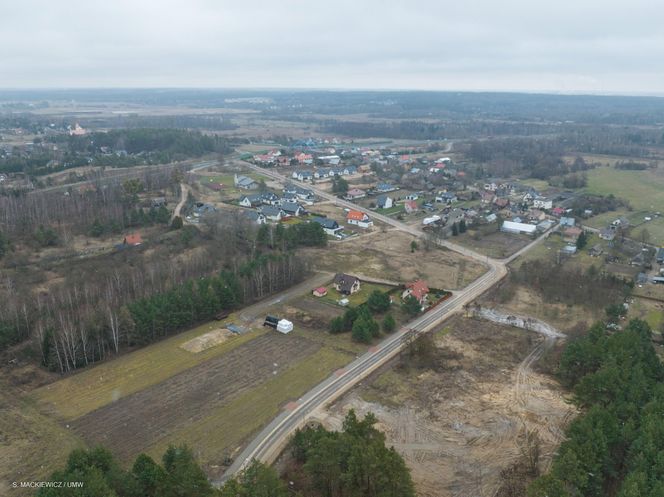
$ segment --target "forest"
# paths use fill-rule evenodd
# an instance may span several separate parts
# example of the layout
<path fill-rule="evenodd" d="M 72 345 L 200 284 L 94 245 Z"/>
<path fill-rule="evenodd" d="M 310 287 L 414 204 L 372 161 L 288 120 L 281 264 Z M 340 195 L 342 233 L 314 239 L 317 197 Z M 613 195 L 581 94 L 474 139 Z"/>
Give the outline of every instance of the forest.
<path fill-rule="evenodd" d="M 653 347 L 650 328 L 646 322 L 633 319 L 621 332 L 610 332 L 602 322 L 594 325 L 587 334 L 570 342 L 562 354 L 558 374 L 563 384 L 572 390 L 575 402 L 584 412 L 574 420 L 566 432 L 566 439 L 558 450 L 550 472 L 534 481 L 528 489 L 528 497 L 570 497 L 574 496 L 595 497 L 664 497 L 664 471 L 662 466 L 664 459 L 664 368 Z"/>

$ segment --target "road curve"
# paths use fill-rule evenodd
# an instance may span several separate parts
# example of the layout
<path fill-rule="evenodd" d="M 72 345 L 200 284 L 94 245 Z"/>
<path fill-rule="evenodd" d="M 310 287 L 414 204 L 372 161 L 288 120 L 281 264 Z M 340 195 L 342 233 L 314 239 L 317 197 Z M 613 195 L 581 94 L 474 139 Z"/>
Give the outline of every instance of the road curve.
<path fill-rule="evenodd" d="M 508 273 L 507 264 L 537 244 L 550 233 L 547 232 L 511 256 L 502 260 L 498 260 L 445 240 L 439 241 L 440 245 L 487 265 L 488 271 L 464 288 L 454 293 L 452 297 L 428 312 L 418 317 L 373 347 L 345 367 L 337 371 L 321 383 L 314 387 L 295 402 L 292 402 L 252 440 L 235 460 L 220 479 L 212 482 L 219 486 L 242 470 L 254 459 L 269 463 L 273 462 L 286 445 L 291 434 L 304 425 L 309 415 L 316 409 L 334 400 L 396 355 L 404 345 L 406 337 L 411 338 L 428 331 L 470 303 L 502 279 Z M 329 193 L 308 185 L 319 196 L 347 208 L 365 212 L 377 220 L 417 237 L 425 236 L 423 232 L 415 226 L 408 225 L 397 220 L 341 199 Z M 242 162 L 248 167 L 260 174 L 281 182 L 292 180 L 274 171 L 261 168 L 247 162 Z"/>

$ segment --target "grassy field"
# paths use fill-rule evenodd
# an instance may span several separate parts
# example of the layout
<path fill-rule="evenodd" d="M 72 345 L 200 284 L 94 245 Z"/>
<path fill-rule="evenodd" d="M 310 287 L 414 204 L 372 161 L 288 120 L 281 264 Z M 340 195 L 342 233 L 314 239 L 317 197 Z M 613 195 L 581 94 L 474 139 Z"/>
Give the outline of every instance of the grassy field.
<path fill-rule="evenodd" d="M 233 454 L 245 439 L 258 430 L 276 415 L 286 401 L 295 400 L 313 386 L 321 381 L 334 371 L 348 363 L 353 358 L 350 354 L 330 348 L 323 348 L 314 354 L 296 363 L 289 366 L 287 370 L 239 396 L 229 403 L 221 407 L 199 422 L 169 436 L 168 440 L 150 447 L 148 453 L 154 457 L 160 457 L 169 443 L 186 443 L 191 446 L 209 472 L 213 473 L 213 466 L 223 461 L 224 456 Z"/>
<path fill-rule="evenodd" d="M 128 395 L 156 384 L 176 374 L 227 352 L 265 333 L 265 329 L 234 337 L 221 344 L 196 354 L 185 351 L 179 346 L 195 337 L 222 326 L 215 322 L 206 324 L 186 332 L 83 371 L 57 382 L 40 388 L 30 395 L 41 404 L 53 410 L 56 415 L 65 420 L 72 420 Z"/>
<path fill-rule="evenodd" d="M 0 404 L 1 408 L 0 423 L 0 495 L 24 496 L 34 494 L 34 490 L 9 489 L 11 481 L 41 481 L 46 479 L 52 472 L 60 467 L 70 451 L 84 445 L 72 432 L 41 412 L 32 400 L 15 394 L 11 390 L 4 382 L 0 382 Z"/>
<path fill-rule="evenodd" d="M 644 217 L 659 212 L 664 212 L 664 169 L 658 168 L 654 170 L 638 171 L 625 171 L 607 167 L 603 167 L 588 171 L 588 185 L 584 191 L 593 194 L 605 195 L 612 194 L 629 202 L 634 211 L 619 211 L 601 214 L 589 220 L 591 226 L 601 228 L 611 221 L 622 215 L 626 215 L 632 224 L 641 225 L 633 229 L 632 235 L 637 234 L 644 226 L 650 232 L 653 243 L 660 244 L 664 243 L 664 217 L 654 218 L 651 222 L 644 223 Z"/>

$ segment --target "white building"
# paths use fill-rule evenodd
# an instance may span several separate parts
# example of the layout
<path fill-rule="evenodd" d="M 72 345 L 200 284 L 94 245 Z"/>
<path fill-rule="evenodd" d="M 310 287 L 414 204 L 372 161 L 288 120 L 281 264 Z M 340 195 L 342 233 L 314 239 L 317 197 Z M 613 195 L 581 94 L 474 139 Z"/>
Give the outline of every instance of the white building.
<path fill-rule="evenodd" d="M 521 223 L 510 221 L 504 221 L 500 231 L 511 233 L 520 234 L 535 234 L 537 227 L 536 225 Z"/>

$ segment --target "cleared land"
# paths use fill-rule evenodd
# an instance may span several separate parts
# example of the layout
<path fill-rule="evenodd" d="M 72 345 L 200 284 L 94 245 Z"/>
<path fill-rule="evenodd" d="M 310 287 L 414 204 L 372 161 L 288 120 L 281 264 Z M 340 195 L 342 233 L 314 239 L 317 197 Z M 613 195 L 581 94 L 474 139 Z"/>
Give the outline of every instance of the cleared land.
<path fill-rule="evenodd" d="M 170 377 L 213 358 L 221 356 L 239 346 L 256 338 L 266 331 L 261 330 L 234 337 L 219 345 L 196 354 L 184 350 L 181 345 L 202 334 L 223 326 L 215 324 L 207 324 L 91 368 L 36 390 L 30 395 L 41 405 L 52 412 L 59 418 L 66 420 L 75 419 L 115 401 L 168 379 Z"/>
<path fill-rule="evenodd" d="M 485 272 L 485 267 L 471 259 L 441 248 L 434 248 L 426 252 L 421 246 L 415 253 L 411 253 L 410 245 L 414 237 L 395 230 L 375 231 L 357 239 L 331 243 L 327 248 L 306 249 L 317 270 L 333 272 L 341 271 L 359 276 L 404 283 L 420 278 L 426 281 L 431 288 L 450 289 L 462 288 Z"/>
<path fill-rule="evenodd" d="M 542 339 L 530 332 L 460 317 L 449 322 L 442 333 L 437 334 L 435 342 L 436 366 L 428 369 L 406 368 L 401 361 L 394 363 L 372 377 L 358 390 L 352 392 L 333 405 L 323 423 L 332 428 L 340 428 L 343 416 L 351 407 L 361 414 L 371 411 L 377 415 L 380 429 L 386 433 L 387 442 L 403 455 L 412 473 L 418 493 L 422 497 L 444 497 L 472 495 L 493 495 L 500 483 L 500 471 L 518 460 L 525 430 L 537 431 L 541 441 L 542 452 L 541 467 L 545 468 L 562 438 L 562 430 L 574 412 L 565 401 L 564 394 L 551 378 L 533 371 L 534 351 Z"/>
<path fill-rule="evenodd" d="M 508 257 L 532 241 L 530 237 L 523 235 L 513 234 L 496 231 L 490 233 L 484 234 L 481 229 L 470 229 L 465 233 L 460 235 L 451 240 L 493 258 L 504 258 Z"/>
<path fill-rule="evenodd" d="M 275 333 L 269 333 L 248 342 L 223 355 L 174 376 L 158 384 L 140 391 L 87 414 L 72 423 L 75 431 L 91 444 L 101 444 L 107 446 L 125 461 L 169 434 L 207 417 L 209 412 L 229 402 L 238 395 L 257 386 L 288 365 L 316 352 L 319 347 L 314 342 L 298 337 L 285 336 Z"/>
<path fill-rule="evenodd" d="M 651 235 L 651 242 L 658 244 L 664 243 L 664 217 L 655 217 L 652 221 L 644 223 L 644 216 L 651 216 L 657 212 L 664 213 L 664 168 L 660 167 L 651 170 L 637 171 L 619 170 L 612 167 L 601 167 L 588 172 L 588 187 L 584 190 L 590 193 L 604 195 L 612 194 L 617 197 L 628 200 L 634 211 L 619 211 L 602 214 L 589 220 L 591 226 L 600 228 L 620 216 L 625 215 L 633 225 L 632 234 L 638 233 L 641 228 L 647 228 Z"/>

